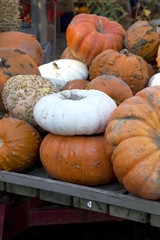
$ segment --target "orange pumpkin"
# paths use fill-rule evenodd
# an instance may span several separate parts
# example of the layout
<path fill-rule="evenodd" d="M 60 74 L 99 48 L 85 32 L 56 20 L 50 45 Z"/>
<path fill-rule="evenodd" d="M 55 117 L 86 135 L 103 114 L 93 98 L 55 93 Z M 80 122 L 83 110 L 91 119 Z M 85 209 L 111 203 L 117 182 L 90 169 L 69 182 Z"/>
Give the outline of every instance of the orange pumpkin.
<path fill-rule="evenodd" d="M 149 64 L 141 57 L 128 52 L 128 50 L 124 49 L 120 52 L 117 51 L 112 49 L 109 49 L 102 52 L 102 53 L 95 57 L 95 58 L 92 62 L 91 66 L 89 68 L 89 73 L 90 81 L 98 76 L 106 74 L 113 75 L 115 75 L 121 78 L 131 89 L 134 95 L 136 93 L 147 86 L 148 81 L 150 78 L 154 73 L 152 66 Z"/>
<path fill-rule="evenodd" d="M 157 55 L 158 48 L 160 41 L 159 35 L 155 28 L 152 24 L 147 21 L 140 21 L 142 20 L 135 22 L 134 24 L 130 26 L 126 33 L 124 41 L 124 45 L 126 49 L 127 49 L 132 53 L 136 55 L 138 55 L 144 58 L 146 61 L 151 63 L 155 63 L 155 62 Z"/>
<path fill-rule="evenodd" d="M 61 56 L 61 59 L 76 59 L 72 54 L 68 47 L 66 47 L 63 52 Z"/>
<path fill-rule="evenodd" d="M 105 50 L 110 48 L 119 51 L 123 49 L 123 43 L 126 32 L 120 24 L 116 22 L 112 21 L 105 17 L 99 16 L 95 14 L 87 14 L 83 13 L 75 16 L 70 23 L 67 28 L 66 35 L 67 44 L 73 56 L 83 62 L 88 66 L 89 66 L 94 58 L 100 53 Z"/>
<path fill-rule="evenodd" d="M 22 32 L 16 31 L 9 31 L 7 32 L 1 32 L 0 35 L 0 47 L 7 48 L 11 48 L 18 49 L 24 52 L 28 55 L 36 62 L 38 66 L 43 64 L 44 62 L 44 55 L 43 50 L 35 35 L 29 34 L 27 34 Z"/>
<path fill-rule="evenodd" d="M 23 172 L 27 170 L 35 164 L 38 159 L 39 155 L 39 149 L 41 141 L 41 137 L 40 135 L 32 126 L 21 120 L 12 118 L 4 118 L 0 120 L 0 169 L 2 170 L 19 172 Z"/>
<path fill-rule="evenodd" d="M 159 44 L 158 51 L 156 61 L 157 62 L 156 67 L 158 68 L 157 71 L 160 71 L 160 46 Z"/>
<path fill-rule="evenodd" d="M 99 76 L 89 82 L 88 83 L 85 87 L 84 89 L 91 90 L 89 89 L 94 89 L 99 90 L 105 93 L 110 96 L 110 97 L 116 101 L 116 105 L 118 106 L 121 103 L 126 99 L 133 96 L 131 89 L 121 78 L 117 77 L 114 75 L 101 75 L 103 76 Z"/>
<path fill-rule="evenodd" d="M 66 83 L 62 90 L 79 89 L 84 89 L 85 87 L 89 82 L 89 80 L 80 79 L 76 79 L 71 81 L 70 81 Z"/>
<path fill-rule="evenodd" d="M 106 154 L 104 140 L 104 135 L 91 136 L 68 136 L 56 135 L 49 133 L 43 140 L 40 147 L 40 158 L 43 165 L 47 173 L 52 177 L 58 180 L 79 184 L 91 186 L 104 184 L 112 181 L 116 178 L 113 172 L 111 161 L 106 160 Z"/>
<path fill-rule="evenodd" d="M 105 131 L 105 142 L 107 158 L 112 160 L 114 172 L 120 182 L 123 183 L 126 189 L 133 194 L 146 199 L 160 199 L 160 183 L 159 179 L 160 173 L 160 120 L 160 86 L 156 86 L 154 87 L 148 87 L 140 91 L 134 96 L 126 100 L 120 105 L 115 110 L 110 116 L 108 124 Z"/>

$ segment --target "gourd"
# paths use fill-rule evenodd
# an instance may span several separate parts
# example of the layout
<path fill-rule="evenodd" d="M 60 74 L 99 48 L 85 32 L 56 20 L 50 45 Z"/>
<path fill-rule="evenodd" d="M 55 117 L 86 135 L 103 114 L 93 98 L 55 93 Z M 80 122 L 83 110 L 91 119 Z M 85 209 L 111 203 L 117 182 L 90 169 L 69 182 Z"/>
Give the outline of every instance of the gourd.
<path fill-rule="evenodd" d="M 75 16 L 67 27 L 66 34 L 67 45 L 71 52 L 73 56 L 83 62 L 88 66 L 89 66 L 94 58 L 103 51 L 107 49 L 114 49 L 118 51 L 121 51 L 123 47 L 123 43 L 126 32 L 120 24 L 116 22 L 112 21 L 105 17 L 99 16 L 95 14 L 87 14 L 83 13 Z"/>
<path fill-rule="evenodd" d="M 24 52 L 28 55 L 35 61 L 38 66 L 44 64 L 44 55 L 43 50 L 39 42 L 36 37 L 36 36 L 18 31 L 11 31 L 7 32 L 1 32 L 0 35 L 0 47 L 7 48 L 19 49 L 19 50 Z"/>
<path fill-rule="evenodd" d="M 149 79 L 148 83 L 148 87 L 150 87 L 160 85 L 160 73 L 159 72 L 155 74 Z"/>
<path fill-rule="evenodd" d="M 152 68 L 151 64 L 149 64 L 141 57 L 128 52 L 128 50 L 124 49 L 120 52 L 117 51 L 112 49 L 109 49 L 104 51 L 100 54 L 94 58 L 90 67 L 89 68 L 89 75 L 90 81 L 98 76 L 106 74 L 113 75 L 115 75 L 121 78 L 131 89 L 133 93 L 134 94 L 135 94 L 139 91 L 147 86 L 149 78 L 154 74 L 153 68 Z"/>
<path fill-rule="evenodd" d="M 139 92 L 134 96 L 125 100 L 124 102 L 120 104 L 110 116 L 108 124 L 105 131 L 105 142 L 107 157 L 107 159 L 111 159 L 116 177 L 125 187 L 129 192 L 145 199 L 160 199 L 159 181 L 160 161 L 160 146 L 159 142 L 160 136 L 160 110 L 160 86 L 155 86 L 151 87 L 147 87 Z"/>
<path fill-rule="evenodd" d="M 59 90 L 63 90 L 62 89 L 67 82 L 76 79 L 87 79 L 88 77 L 88 67 L 83 63 L 78 60 L 72 59 L 59 59 L 42 65 L 38 67 L 42 77 L 44 77 L 51 81 Z"/>
<path fill-rule="evenodd" d="M 126 99 L 133 96 L 131 89 L 121 78 L 114 75 L 101 75 L 88 82 L 88 84 L 83 88 L 88 90 L 93 89 L 99 90 L 105 93 L 113 99 L 115 100 L 117 106 L 123 102 Z"/>
<path fill-rule="evenodd" d="M 159 45 L 156 59 L 156 64 L 158 69 L 158 73 L 160 70 L 160 45 Z"/>
<path fill-rule="evenodd" d="M 68 47 L 66 47 L 62 53 L 61 58 L 62 59 L 76 59 L 72 54 Z"/>
<path fill-rule="evenodd" d="M 2 93 L 2 98 L 5 108 L 9 113 L 10 116 L 23 120 L 30 124 L 34 127 L 37 128 L 38 126 L 34 119 L 33 114 L 33 109 L 36 103 L 41 97 L 58 92 L 58 89 L 48 80 L 38 75 L 19 75 L 9 78 L 9 79 L 5 84 Z"/>
<path fill-rule="evenodd" d="M 43 140 L 40 146 L 40 158 L 43 165 L 47 173 L 53 178 L 62 181 L 78 184 L 93 186 L 105 184 L 113 181 L 115 178 L 111 162 L 106 159 L 105 143 L 104 139 L 104 135 L 98 136 L 99 135 L 83 136 L 67 136 L 57 135 L 49 133 Z"/>
<path fill-rule="evenodd" d="M 153 25 L 149 22 L 145 20 L 140 20 L 131 25 L 127 31 L 124 39 L 124 45 L 126 49 L 133 54 L 138 55 L 142 57 L 148 62 L 152 64 L 155 63 L 157 55 L 158 48 L 160 41 L 158 32 L 156 30 L 155 26 Z"/>
<path fill-rule="evenodd" d="M 62 90 L 66 90 L 77 89 L 84 89 L 85 87 L 89 82 L 89 80 L 80 79 L 76 79 L 71 81 L 70 81 L 65 84 Z"/>
<path fill-rule="evenodd" d="M 65 90 L 58 93 L 52 94 L 48 96 L 42 97 L 36 104 L 33 111 L 33 115 L 35 120 L 40 127 L 46 131 L 51 132 L 55 134 L 66 135 L 88 135 L 101 133 L 105 130 L 108 120 L 108 118 L 112 111 L 117 107 L 115 102 L 106 94 L 100 91 L 96 90 L 71 89 L 73 90 Z"/>
<path fill-rule="evenodd" d="M 10 118 L 4 118 L 0 120 L 0 169 L 2 170 L 18 172 L 24 172 L 30 168 L 38 161 L 39 155 L 39 149 L 41 141 L 41 137 L 39 133 L 30 125 L 22 120 L 17 119 L 9 117 Z"/>

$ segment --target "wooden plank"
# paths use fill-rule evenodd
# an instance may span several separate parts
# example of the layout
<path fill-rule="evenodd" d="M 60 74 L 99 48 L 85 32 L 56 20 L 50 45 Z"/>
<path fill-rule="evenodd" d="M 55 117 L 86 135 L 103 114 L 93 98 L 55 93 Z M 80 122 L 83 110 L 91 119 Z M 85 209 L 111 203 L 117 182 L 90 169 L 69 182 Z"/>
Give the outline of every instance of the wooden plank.
<path fill-rule="evenodd" d="M 72 203 L 72 198 L 70 196 L 58 193 L 46 191 L 44 190 L 40 190 L 39 192 L 39 196 L 41 200 L 47 201 L 63 205 L 68 206 L 70 206 Z"/>
<path fill-rule="evenodd" d="M 73 197 L 73 206 L 77 208 L 80 208 L 94 211 L 103 213 L 107 213 L 108 211 L 108 205 L 104 203 L 99 202 L 86 199 L 82 198 Z"/>
<path fill-rule="evenodd" d="M 160 227 L 160 216 L 154 215 L 156 214 L 151 214 L 150 219 L 150 223 L 151 225 L 156 227 Z"/>
<path fill-rule="evenodd" d="M 109 207 L 109 213 L 112 217 L 113 216 L 125 219 L 139 222 L 143 223 L 147 223 L 149 220 L 149 214 L 139 211 L 133 210 L 131 210 L 127 208 L 111 205 Z"/>
<path fill-rule="evenodd" d="M 123 194 L 111 191 L 104 190 L 97 187 L 96 188 L 78 185 L 60 181 L 48 178 L 44 178 L 27 174 L 21 174 L 10 172 L 0 170 L 0 181 L 6 182 L 38 189 L 54 192 L 61 193 L 71 196 L 83 198 L 104 203 L 118 206 L 128 208 L 134 210 L 140 211 L 153 214 L 160 216 L 160 202 L 156 201 L 146 200 L 135 196 L 131 196 L 127 194 Z M 38 169 L 37 172 L 38 174 Z"/>
<path fill-rule="evenodd" d="M 38 195 L 38 189 L 33 188 L 19 185 L 17 184 L 7 183 L 6 186 L 6 190 L 7 192 L 21 195 L 32 197 L 37 197 Z"/>

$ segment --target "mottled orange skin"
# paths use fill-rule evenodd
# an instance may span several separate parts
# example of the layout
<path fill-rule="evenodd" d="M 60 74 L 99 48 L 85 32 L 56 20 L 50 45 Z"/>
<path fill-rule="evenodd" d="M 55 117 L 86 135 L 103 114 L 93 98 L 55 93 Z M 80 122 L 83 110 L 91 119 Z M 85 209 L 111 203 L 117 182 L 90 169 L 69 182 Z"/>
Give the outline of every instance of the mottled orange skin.
<path fill-rule="evenodd" d="M 84 88 L 88 90 L 93 89 L 99 90 L 105 93 L 111 97 L 113 99 L 114 99 L 117 105 L 117 106 L 123 102 L 126 99 L 133 96 L 132 90 L 131 89 L 121 78 L 117 77 L 114 75 L 102 75 L 100 76 L 99 76 L 90 81 Z"/>
<path fill-rule="evenodd" d="M 107 74 L 111 75 L 115 75 L 121 78 L 131 89 L 133 93 L 134 94 L 146 87 L 149 79 L 154 73 L 152 66 L 149 64 L 141 57 L 128 52 L 128 50 L 124 49 L 120 52 L 117 51 L 112 49 L 109 49 L 104 51 L 94 58 L 90 67 L 89 68 L 89 75 L 90 81 L 98 76 Z"/>
<path fill-rule="evenodd" d="M 89 80 L 80 79 L 76 79 L 71 81 L 70 81 L 66 83 L 62 90 L 66 90 L 77 89 L 84 89 L 85 87 L 89 82 Z"/>
<path fill-rule="evenodd" d="M 114 180 L 115 176 L 113 172 L 111 161 L 106 159 L 106 154 L 104 142 L 104 135 L 98 136 L 66 136 L 56 135 L 49 133 L 43 140 L 40 147 L 40 158 L 43 165 L 47 173 L 55 179 L 67 182 L 91 186 L 105 184 Z"/>
<path fill-rule="evenodd" d="M 0 47 L 9 48 L 19 49 L 19 50 L 23 51 L 28 55 L 35 61 L 38 66 L 44 64 L 44 55 L 43 50 L 40 44 L 34 35 L 16 31 L 9 31 L 7 32 L 1 32 L 0 35 Z"/>
<path fill-rule="evenodd" d="M 160 41 L 160 39 L 155 27 L 147 21 L 138 21 L 129 27 L 129 28 L 126 32 L 124 43 L 125 48 L 126 48 L 132 53 L 136 55 L 138 55 L 142 57 L 148 62 L 152 64 L 155 63 L 157 55 L 158 48 Z"/>
<path fill-rule="evenodd" d="M 110 116 L 109 121 L 105 133 L 105 142 L 107 157 L 112 161 L 115 174 L 120 182 L 124 184 L 125 188 L 131 193 L 136 195 L 142 198 L 155 200 L 160 198 L 160 120 L 160 85 L 155 87 L 147 87 L 132 97 L 127 99 L 120 105 L 117 108 Z"/>
<path fill-rule="evenodd" d="M 70 23 L 67 28 L 66 35 L 67 44 L 73 56 L 83 62 L 88 66 L 89 66 L 94 58 L 100 53 L 105 50 L 110 48 L 119 51 L 123 49 L 123 43 L 126 32 L 120 24 L 116 22 L 112 21 L 105 17 L 99 16 L 95 14 L 87 14 L 83 13 L 75 16 Z"/>
<path fill-rule="evenodd" d="M 41 141 L 41 137 L 40 135 L 32 126 L 25 122 L 21 120 L 8 117 L 10 118 L 4 118 L 0 120 L 0 130 L 1 128 L 0 135 L 0 170 L 12 171 L 17 172 L 23 172 L 27 170 L 35 164 L 39 157 L 39 149 Z"/>

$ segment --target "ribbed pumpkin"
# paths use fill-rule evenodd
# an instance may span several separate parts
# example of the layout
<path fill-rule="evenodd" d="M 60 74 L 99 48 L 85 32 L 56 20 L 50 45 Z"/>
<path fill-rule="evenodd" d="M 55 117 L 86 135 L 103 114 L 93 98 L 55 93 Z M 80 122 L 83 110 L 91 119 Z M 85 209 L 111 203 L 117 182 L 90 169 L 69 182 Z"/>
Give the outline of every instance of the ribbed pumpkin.
<path fill-rule="evenodd" d="M 104 51 L 100 54 L 94 58 L 90 67 L 89 68 L 89 75 L 90 81 L 98 76 L 106 74 L 113 75 L 115 75 L 121 78 L 130 87 L 134 95 L 136 93 L 145 87 L 146 87 L 149 79 L 154 73 L 152 66 L 149 64 L 141 57 L 128 52 L 128 50 L 124 49 L 120 52 L 117 51 L 112 49 L 109 49 Z"/>
<path fill-rule="evenodd" d="M 106 160 L 105 142 L 104 135 L 98 136 L 66 136 L 56 135 L 49 133 L 43 140 L 40 147 L 40 158 L 43 165 L 47 173 L 54 178 L 62 181 L 91 186 L 105 184 L 114 180 L 115 178 L 113 171 L 111 161 Z"/>
<path fill-rule="evenodd" d="M 76 59 L 72 54 L 68 47 L 66 47 L 62 53 L 61 58 L 62 59 Z"/>
<path fill-rule="evenodd" d="M 21 120 L 13 118 L 4 118 L 0 120 L 0 169 L 2 170 L 19 172 L 23 172 L 27 170 L 35 164 L 39 157 L 39 149 L 41 141 L 41 137 L 40 135 L 32 126 Z"/>
<path fill-rule="evenodd" d="M 154 87 L 148 87 L 142 90 L 132 97 L 127 99 L 120 105 L 115 110 L 110 116 L 108 125 L 107 125 L 105 133 L 105 142 L 107 158 L 112 160 L 114 170 L 115 174 L 120 182 L 123 183 L 126 189 L 133 194 L 146 199 L 160 199 L 160 182 L 159 178 L 160 174 L 160 120 L 160 86 L 156 86 Z"/>
<path fill-rule="evenodd" d="M 80 79 L 76 79 L 71 81 L 70 81 L 66 83 L 62 90 L 66 90 L 77 89 L 84 89 L 85 87 L 89 82 L 89 80 Z"/>
<path fill-rule="evenodd" d="M 147 21 L 138 21 L 129 27 L 129 28 L 126 32 L 124 43 L 125 48 L 129 50 L 132 53 L 136 55 L 138 55 L 144 58 L 147 62 L 154 63 L 156 63 L 155 62 L 157 55 L 158 48 L 160 41 L 160 39 L 155 27 L 150 23 Z"/>
<path fill-rule="evenodd" d="M 83 88 L 88 90 L 93 89 L 99 90 L 105 93 L 110 96 L 110 97 L 116 101 L 116 104 L 117 106 L 126 99 L 133 96 L 131 89 L 120 77 L 116 77 L 115 75 L 101 75 L 103 76 L 99 76 L 89 82 L 89 83 Z"/>
<path fill-rule="evenodd" d="M 4 107 L 2 103 L 2 98 L 1 94 L 5 83 L 7 82 L 10 77 L 21 74 L 23 75 L 33 74 L 40 75 L 40 72 L 37 65 L 33 59 L 28 55 L 24 52 L 20 50 L 16 49 L 8 48 L 0 48 L 0 109 L 5 111 Z"/>
<path fill-rule="evenodd" d="M 116 22 L 112 21 L 105 17 L 99 16 L 95 14 L 87 14 L 83 13 L 75 16 L 70 23 L 67 28 L 66 35 L 67 44 L 73 56 L 83 62 L 88 66 L 89 66 L 94 58 L 100 53 L 105 50 L 110 48 L 119 51 L 123 49 L 123 43 L 126 32 L 120 24 Z"/>
<path fill-rule="evenodd" d="M 24 52 L 28 55 L 36 62 L 38 66 L 44 63 L 44 55 L 43 50 L 40 44 L 34 35 L 21 32 L 17 31 L 10 31 L 8 32 L 1 32 L 0 35 L 0 49 L 1 47 L 6 48 L 11 48 L 18 49 Z"/>

